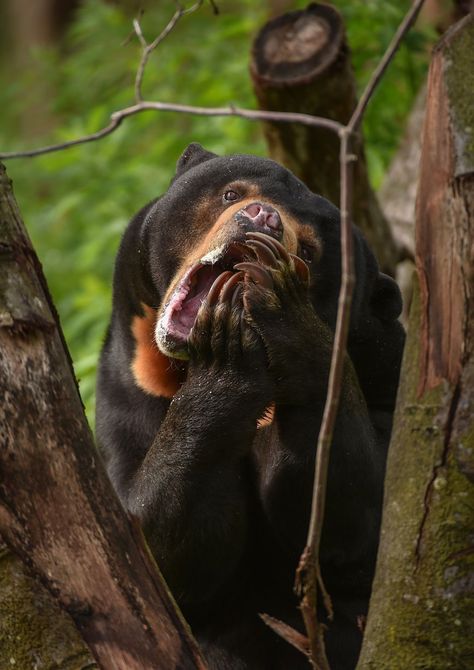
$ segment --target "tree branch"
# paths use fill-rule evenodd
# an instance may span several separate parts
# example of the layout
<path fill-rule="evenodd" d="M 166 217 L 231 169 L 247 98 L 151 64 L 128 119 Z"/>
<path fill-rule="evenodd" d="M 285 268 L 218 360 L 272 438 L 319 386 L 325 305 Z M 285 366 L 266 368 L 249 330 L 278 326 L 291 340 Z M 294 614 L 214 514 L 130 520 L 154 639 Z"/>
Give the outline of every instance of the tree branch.
<path fill-rule="evenodd" d="M 343 366 L 346 349 L 353 290 L 355 280 L 352 244 L 352 202 L 353 164 L 357 158 L 351 151 L 351 143 L 355 131 L 360 125 L 366 108 L 385 71 L 393 58 L 403 38 L 415 20 L 425 0 L 415 0 L 411 8 L 403 20 L 362 95 L 360 101 L 345 128 L 341 130 L 340 162 L 341 166 L 340 181 L 341 187 L 340 200 L 341 222 L 341 257 L 342 273 L 335 334 L 326 402 L 322 422 L 318 439 L 311 515 L 306 546 L 301 558 L 296 575 L 296 589 L 302 595 L 301 606 L 311 650 L 311 660 L 314 668 L 321 670 L 329 670 L 324 651 L 324 644 L 320 625 L 317 620 L 317 583 L 320 587 L 327 604 L 327 596 L 321 577 L 319 563 L 319 552 L 324 516 L 330 450 L 341 391 Z"/>
<path fill-rule="evenodd" d="M 423 5 L 425 0 L 414 0 L 411 8 L 407 13 L 402 21 L 390 43 L 367 85 L 347 126 L 352 131 L 357 130 L 362 120 L 366 108 L 374 92 L 400 45 L 405 35 L 414 23 Z"/>
<path fill-rule="evenodd" d="M 125 118 L 148 111 L 170 112 L 203 116 L 237 117 L 253 121 L 270 121 L 292 123 L 300 123 L 306 125 L 322 127 L 337 133 L 344 129 L 344 125 L 330 119 L 305 114 L 295 113 L 270 112 L 240 108 L 232 106 L 226 107 L 204 107 L 149 101 L 144 101 L 112 113 L 109 124 L 98 131 L 75 139 L 31 150 L 11 152 L 0 152 L 0 160 L 33 157 L 66 149 L 100 139 L 112 133 L 121 123 Z"/>
<path fill-rule="evenodd" d="M 62 150 L 101 139 L 115 131 L 125 118 L 148 111 L 169 112 L 205 116 L 238 117 L 253 121 L 270 121 L 290 123 L 297 123 L 329 129 L 338 134 L 344 126 L 336 121 L 308 114 L 273 112 L 244 109 L 233 106 L 212 108 L 161 102 L 157 101 L 143 101 L 142 96 L 142 84 L 145 71 L 151 54 L 173 30 L 184 15 L 197 11 L 202 5 L 204 0 L 198 0 L 188 9 L 183 8 L 182 4 L 177 0 L 177 8 L 167 25 L 153 41 L 148 44 L 144 36 L 139 19 L 134 19 L 133 28 L 143 48 L 142 54 L 135 77 L 135 104 L 111 113 L 109 123 L 97 131 L 69 141 L 57 143 L 31 150 L 7 152 L 0 152 L 0 160 L 10 160 L 19 158 L 34 157 Z M 211 5 L 215 14 L 219 13 L 216 4 L 211 0 Z"/>
<path fill-rule="evenodd" d="M 148 45 L 142 31 L 140 23 L 138 19 L 134 19 L 133 26 L 136 34 L 143 48 L 142 56 L 137 71 L 135 81 L 135 101 L 138 103 L 143 101 L 142 92 L 142 83 L 145 69 L 151 54 L 158 46 L 172 31 L 179 21 L 184 15 L 192 13 L 199 9 L 203 3 L 203 0 L 199 0 L 189 8 L 185 9 L 178 0 L 176 0 L 177 9 L 168 24 L 158 36 Z"/>

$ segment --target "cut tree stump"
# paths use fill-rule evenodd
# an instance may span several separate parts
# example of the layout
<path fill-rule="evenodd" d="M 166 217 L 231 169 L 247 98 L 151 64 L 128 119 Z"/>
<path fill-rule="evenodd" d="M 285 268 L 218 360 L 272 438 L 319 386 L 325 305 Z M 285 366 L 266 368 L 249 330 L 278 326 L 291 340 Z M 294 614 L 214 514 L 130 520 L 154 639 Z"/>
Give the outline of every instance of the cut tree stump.
<path fill-rule="evenodd" d="M 355 83 L 341 15 L 332 6 L 312 3 L 306 10 L 290 12 L 268 22 L 258 34 L 253 45 L 250 70 L 260 109 L 275 111 L 303 113 L 330 118 L 344 124 L 348 122 L 357 102 Z M 295 124 L 264 122 L 264 129 L 270 157 L 284 165 L 305 182 L 310 189 L 337 204 L 340 198 L 339 187 L 339 138 L 330 130 Z M 354 176 L 354 221 L 363 231 L 385 272 L 394 275 L 400 252 L 369 182 L 362 137 L 355 144 L 356 162 Z"/>
<path fill-rule="evenodd" d="M 19 556 L 34 577 L 49 591 L 61 608 L 73 621 L 103 670 L 200 669 L 205 667 L 196 645 L 176 607 L 145 545 L 138 525 L 130 522 L 113 490 L 93 444 L 59 324 L 39 263 L 23 225 L 4 168 L 0 166 L 0 532 L 13 552 Z M 29 644 L 26 630 L 23 644 Z"/>
<path fill-rule="evenodd" d="M 381 540 L 365 636 L 358 670 L 398 669 L 467 670 L 473 667 L 474 657 L 474 268 L 474 70 L 472 60 L 474 49 L 474 19 L 471 15 L 452 28 L 435 49 L 429 75 L 416 219 L 416 261 L 418 280 L 410 318 L 392 439 L 388 458 Z"/>

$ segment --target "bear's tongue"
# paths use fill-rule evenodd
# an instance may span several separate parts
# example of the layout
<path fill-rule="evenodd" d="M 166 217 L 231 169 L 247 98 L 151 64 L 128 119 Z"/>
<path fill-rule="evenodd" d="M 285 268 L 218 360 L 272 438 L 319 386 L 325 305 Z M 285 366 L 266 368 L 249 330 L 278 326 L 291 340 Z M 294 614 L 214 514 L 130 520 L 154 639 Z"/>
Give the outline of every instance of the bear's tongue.
<path fill-rule="evenodd" d="M 222 270 L 209 265 L 199 269 L 193 277 L 192 284 L 187 295 L 181 304 L 181 308 L 174 313 L 173 319 L 181 332 L 184 330 L 189 332 L 194 324 L 198 311 L 202 303 L 205 299 L 214 281 L 219 275 Z"/>

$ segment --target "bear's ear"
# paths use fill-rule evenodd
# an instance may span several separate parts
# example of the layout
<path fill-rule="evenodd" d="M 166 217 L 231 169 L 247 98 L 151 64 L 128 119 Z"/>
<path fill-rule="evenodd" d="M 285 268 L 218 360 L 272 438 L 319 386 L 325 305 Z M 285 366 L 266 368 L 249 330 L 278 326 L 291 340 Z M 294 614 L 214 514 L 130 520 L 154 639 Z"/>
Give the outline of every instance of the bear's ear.
<path fill-rule="evenodd" d="M 395 280 L 383 273 L 379 273 L 374 285 L 370 301 L 372 313 L 383 322 L 395 321 L 400 315 L 402 310 L 402 299 L 400 290 Z"/>
<path fill-rule="evenodd" d="M 178 160 L 176 168 L 176 173 L 174 179 L 179 177 L 188 170 L 204 162 L 217 157 L 215 154 L 206 150 L 198 143 L 190 143 Z"/>
<path fill-rule="evenodd" d="M 357 275 L 357 280 L 354 293 L 352 315 L 354 325 L 359 328 L 366 318 L 374 317 L 384 324 L 398 320 L 402 310 L 402 298 L 400 290 L 395 280 L 380 271 L 375 257 L 360 230 L 354 225 L 354 259 Z"/>

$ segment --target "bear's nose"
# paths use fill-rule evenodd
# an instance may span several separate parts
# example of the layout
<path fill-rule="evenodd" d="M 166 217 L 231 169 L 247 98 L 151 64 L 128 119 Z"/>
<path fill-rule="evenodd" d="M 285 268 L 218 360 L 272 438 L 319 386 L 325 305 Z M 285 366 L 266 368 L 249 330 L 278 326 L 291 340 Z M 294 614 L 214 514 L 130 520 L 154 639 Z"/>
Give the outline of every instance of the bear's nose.
<path fill-rule="evenodd" d="M 276 209 L 266 203 L 254 202 L 243 208 L 240 212 L 243 216 L 249 219 L 254 225 L 256 229 L 266 229 L 276 237 L 280 238 L 283 231 L 283 226 L 280 215 Z"/>

